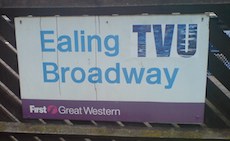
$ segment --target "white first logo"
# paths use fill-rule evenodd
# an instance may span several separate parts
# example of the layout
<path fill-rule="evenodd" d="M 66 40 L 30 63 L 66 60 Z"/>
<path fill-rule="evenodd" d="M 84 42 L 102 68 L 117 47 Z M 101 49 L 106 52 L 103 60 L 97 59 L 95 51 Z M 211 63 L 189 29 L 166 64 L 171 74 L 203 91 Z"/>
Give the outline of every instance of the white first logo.
<path fill-rule="evenodd" d="M 47 113 L 47 108 L 45 106 L 41 107 L 35 107 L 34 105 L 30 105 L 29 107 L 30 111 L 30 113 Z"/>

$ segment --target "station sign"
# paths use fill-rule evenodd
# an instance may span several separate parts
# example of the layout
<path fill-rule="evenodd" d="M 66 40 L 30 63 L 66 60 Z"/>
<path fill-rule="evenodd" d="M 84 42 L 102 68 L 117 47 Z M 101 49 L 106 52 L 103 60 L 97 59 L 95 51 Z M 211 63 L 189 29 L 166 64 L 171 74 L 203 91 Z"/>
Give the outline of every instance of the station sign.
<path fill-rule="evenodd" d="M 78 120 L 113 121 L 148 122 L 163 123 L 202 123 L 204 114 L 208 50 L 209 28 L 209 17 L 204 14 L 198 14 L 194 15 L 133 15 L 111 16 L 82 16 L 64 17 L 60 16 L 50 17 L 15 17 L 16 35 L 18 54 L 21 96 L 23 107 L 23 118 L 63 119 Z"/>

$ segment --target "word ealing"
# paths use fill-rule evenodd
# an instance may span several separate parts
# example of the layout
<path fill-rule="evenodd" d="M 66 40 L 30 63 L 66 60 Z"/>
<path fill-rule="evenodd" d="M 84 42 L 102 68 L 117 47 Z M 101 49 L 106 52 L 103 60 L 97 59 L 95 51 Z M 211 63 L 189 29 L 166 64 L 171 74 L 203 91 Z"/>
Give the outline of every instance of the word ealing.
<path fill-rule="evenodd" d="M 165 67 L 160 69 L 155 67 L 145 68 L 141 67 L 141 68 L 132 67 L 130 68 L 122 67 L 119 62 L 114 65 L 109 65 L 107 69 L 104 70 L 98 67 L 93 67 L 86 70 L 81 67 L 59 67 L 56 63 L 52 62 L 43 62 L 42 66 L 43 70 L 43 79 L 45 83 L 55 83 L 60 82 L 64 83 L 68 81 L 71 81 L 77 84 L 80 84 L 85 82 L 92 83 L 99 83 L 120 84 L 141 84 L 143 83 L 151 85 L 157 84 L 162 85 L 163 78 L 165 81 L 163 85 L 165 89 L 171 89 L 173 86 L 179 72 L 179 68 L 170 69 Z M 108 35 L 103 38 L 98 35 L 85 35 L 85 30 L 80 30 L 80 32 L 76 30 L 73 31 L 73 40 L 69 35 L 64 35 L 56 36 L 53 30 L 40 30 L 41 47 L 41 51 L 47 53 L 58 52 L 62 53 L 71 52 L 93 52 L 93 47 L 97 47 L 96 51 L 104 53 L 105 56 L 110 57 L 115 57 L 119 55 L 119 35 Z M 132 34 L 136 34 L 137 38 L 137 57 L 146 57 L 146 35 L 148 32 L 152 32 L 154 42 L 155 42 L 156 57 L 170 57 L 172 42 L 175 28 L 174 24 L 165 24 L 165 34 L 162 33 L 162 25 L 157 24 L 155 25 L 132 25 Z M 177 51 L 178 55 L 185 59 L 194 56 L 196 52 L 197 45 L 197 24 L 178 24 L 176 30 L 177 28 Z M 69 78 L 70 76 L 71 80 L 66 80 Z M 55 43 L 58 44 L 54 47 Z"/>

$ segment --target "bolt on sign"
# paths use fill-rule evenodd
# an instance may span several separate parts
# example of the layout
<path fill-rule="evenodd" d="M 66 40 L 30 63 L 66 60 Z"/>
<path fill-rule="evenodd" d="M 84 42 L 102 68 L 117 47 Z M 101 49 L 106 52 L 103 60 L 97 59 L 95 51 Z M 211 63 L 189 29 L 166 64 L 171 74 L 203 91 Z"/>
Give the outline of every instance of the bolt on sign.
<path fill-rule="evenodd" d="M 145 122 L 168 123 L 203 123 L 205 96 L 208 47 L 209 29 L 209 17 L 204 14 L 197 14 L 195 15 L 146 15 L 112 16 L 87 16 L 65 17 L 19 17 L 15 18 L 20 80 L 21 94 L 24 118 L 64 119 L 79 120 L 118 121 Z"/>

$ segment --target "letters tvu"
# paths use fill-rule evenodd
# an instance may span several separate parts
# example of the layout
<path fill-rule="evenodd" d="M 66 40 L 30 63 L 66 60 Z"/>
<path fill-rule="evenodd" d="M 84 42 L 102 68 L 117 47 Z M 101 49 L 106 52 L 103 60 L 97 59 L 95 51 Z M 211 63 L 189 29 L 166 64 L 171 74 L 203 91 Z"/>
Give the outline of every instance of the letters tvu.
<path fill-rule="evenodd" d="M 155 42 L 156 53 L 157 57 L 169 57 L 170 55 L 172 44 L 175 26 L 174 24 L 166 24 L 165 27 L 165 32 L 163 35 L 162 30 L 162 25 L 158 24 L 155 24 L 151 25 L 133 25 L 133 32 L 137 32 L 138 40 L 137 38 L 138 50 L 138 57 L 146 57 L 146 33 L 148 32 L 152 32 L 151 29 L 153 29 L 153 38 Z M 196 53 L 197 43 L 197 24 L 178 24 L 177 27 L 177 53 L 182 57 L 183 57 L 187 58 L 192 56 Z"/>

